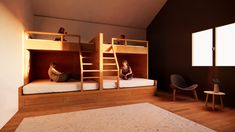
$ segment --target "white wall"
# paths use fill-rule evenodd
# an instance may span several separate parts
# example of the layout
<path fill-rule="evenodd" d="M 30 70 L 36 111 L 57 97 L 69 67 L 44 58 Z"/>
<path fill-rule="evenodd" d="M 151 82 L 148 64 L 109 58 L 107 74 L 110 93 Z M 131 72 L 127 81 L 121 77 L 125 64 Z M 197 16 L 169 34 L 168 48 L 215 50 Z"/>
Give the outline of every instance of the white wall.
<path fill-rule="evenodd" d="M 23 53 L 22 34 L 26 27 L 32 28 L 33 21 L 33 17 L 32 13 L 31 6 L 28 0 L 1 0 L 0 3 L 0 61 L 0 85 L 1 83 L 0 92 L 0 130 L 7 122 L 18 110 L 18 87 L 23 84 Z"/>
<path fill-rule="evenodd" d="M 112 37 L 118 37 L 122 34 L 126 35 L 126 38 L 139 39 L 146 39 L 146 30 L 144 29 L 127 28 L 127 27 L 114 26 L 101 24 L 90 23 L 77 21 L 70 20 L 58 19 L 46 17 L 35 16 L 35 30 L 40 31 L 53 32 L 57 32 L 59 28 L 60 27 L 64 27 L 69 34 L 76 34 L 81 35 L 81 41 L 85 43 L 90 41 L 93 38 L 101 32 L 104 33 L 105 40 L 106 44 L 110 42 Z"/>

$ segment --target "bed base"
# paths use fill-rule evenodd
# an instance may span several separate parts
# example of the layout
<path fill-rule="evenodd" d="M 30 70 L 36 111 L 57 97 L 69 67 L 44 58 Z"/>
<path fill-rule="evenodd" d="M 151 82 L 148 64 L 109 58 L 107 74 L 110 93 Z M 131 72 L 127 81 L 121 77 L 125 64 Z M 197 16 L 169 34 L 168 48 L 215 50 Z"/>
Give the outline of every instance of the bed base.
<path fill-rule="evenodd" d="M 153 96 L 156 94 L 157 90 L 157 81 L 155 81 L 155 85 L 153 86 L 137 87 L 127 88 L 113 89 L 101 90 L 85 91 L 81 92 L 81 91 L 72 92 L 54 93 L 40 94 L 24 95 L 23 92 L 23 87 L 19 87 L 19 110 L 20 110 L 26 107 L 44 105 L 42 106 L 49 105 L 72 105 L 90 103 L 103 102 L 109 100 L 118 100 L 126 98 L 136 97 L 137 98 L 141 98 Z"/>

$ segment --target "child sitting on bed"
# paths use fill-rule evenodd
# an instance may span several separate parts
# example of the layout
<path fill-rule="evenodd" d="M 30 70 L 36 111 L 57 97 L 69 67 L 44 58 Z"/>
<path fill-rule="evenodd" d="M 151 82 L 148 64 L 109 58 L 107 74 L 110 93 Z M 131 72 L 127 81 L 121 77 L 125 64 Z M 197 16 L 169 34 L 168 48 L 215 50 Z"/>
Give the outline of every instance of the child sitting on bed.
<path fill-rule="evenodd" d="M 125 39 L 126 38 L 125 35 L 121 34 L 123 35 L 120 35 L 120 38 L 121 40 L 118 40 L 114 42 L 114 44 L 121 45 L 125 45 L 125 40 L 122 39 Z"/>
<path fill-rule="evenodd" d="M 60 82 L 65 82 L 69 80 L 69 78 L 68 74 L 63 73 L 55 69 L 56 65 L 55 63 L 51 63 L 49 69 L 48 70 L 48 74 L 51 81 Z"/>
<path fill-rule="evenodd" d="M 61 27 L 60 26 L 58 33 L 63 34 L 67 34 L 67 32 L 65 32 L 65 28 Z M 61 37 L 57 37 L 59 38 L 55 38 L 55 41 L 61 41 Z M 63 41 L 67 41 L 64 37 L 63 35 L 62 39 L 63 37 Z"/>
<path fill-rule="evenodd" d="M 71 79 L 79 79 L 79 75 L 78 74 L 68 73 L 63 73 L 57 70 L 56 71 L 56 67 L 55 69 L 56 65 L 55 63 L 51 63 L 49 68 L 48 70 L 48 74 L 51 81 L 58 82 L 66 82 L 70 80 Z"/>
<path fill-rule="evenodd" d="M 120 77 L 125 80 L 129 80 L 133 78 L 133 75 L 132 70 L 127 61 L 128 60 L 124 60 L 122 63 L 122 67 L 120 69 Z"/>

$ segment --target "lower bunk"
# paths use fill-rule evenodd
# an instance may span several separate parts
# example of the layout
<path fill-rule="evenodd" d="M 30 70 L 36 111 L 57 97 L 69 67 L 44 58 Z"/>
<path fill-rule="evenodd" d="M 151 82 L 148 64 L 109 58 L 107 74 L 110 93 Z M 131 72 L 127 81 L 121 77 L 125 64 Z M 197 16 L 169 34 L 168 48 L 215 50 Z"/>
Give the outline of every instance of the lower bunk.
<path fill-rule="evenodd" d="M 119 84 L 120 88 L 118 90 L 116 87 L 117 84 L 115 80 L 108 79 L 103 81 L 103 90 L 99 90 L 99 84 L 94 81 L 88 81 L 83 84 L 83 92 L 81 92 L 81 84 L 79 81 L 75 81 L 59 83 L 51 82 L 48 80 L 40 80 L 34 81 L 28 84 L 23 87 L 19 88 L 19 108 L 21 109 L 27 107 L 38 105 L 46 105 L 61 104 L 65 105 L 67 104 L 69 105 L 76 104 L 93 103 L 101 101 L 110 100 L 119 98 L 121 99 L 131 97 L 137 97 L 135 98 L 150 96 L 154 96 L 157 90 L 157 81 L 140 78 L 134 78 L 131 80 L 120 80 Z"/>

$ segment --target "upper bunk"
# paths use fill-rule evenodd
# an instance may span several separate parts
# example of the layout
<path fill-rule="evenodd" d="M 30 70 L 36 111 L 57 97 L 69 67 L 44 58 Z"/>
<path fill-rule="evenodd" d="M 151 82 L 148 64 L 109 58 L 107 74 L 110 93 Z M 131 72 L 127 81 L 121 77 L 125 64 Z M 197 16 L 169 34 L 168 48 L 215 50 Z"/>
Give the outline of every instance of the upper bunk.
<path fill-rule="evenodd" d="M 28 50 L 39 50 L 58 51 L 75 51 L 79 52 L 80 50 L 80 37 L 79 35 L 69 34 L 54 33 L 48 32 L 29 31 L 28 31 L 25 31 L 24 46 L 25 49 Z M 70 41 L 68 41 L 64 39 L 68 39 Z M 56 38 L 57 40 L 57 41 L 55 40 Z"/>
<path fill-rule="evenodd" d="M 76 52 L 83 51 L 92 51 L 95 47 L 94 45 L 98 46 L 102 46 L 102 49 L 104 53 L 112 44 L 116 53 L 137 54 L 148 54 L 148 41 L 144 40 L 126 39 L 115 38 L 111 38 L 111 44 L 106 43 L 102 40 L 104 40 L 104 35 L 103 33 L 99 33 L 94 39 L 98 39 L 99 43 L 95 43 L 93 39 L 90 42 L 86 43 L 81 43 L 81 39 L 80 35 L 70 34 L 64 34 L 48 32 L 29 31 L 25 31 L 24 44 L 24 48 L 27 50 L 38 50 L 59 51 L 78 51 Z M 59 38 L 59 41 L 55 41 L 54 38 Z M 118 44 L 121 40 L 123 44 Z"/>
<path fill-rule="evenodd" d="M 116 53 L 129 54 L 148 54 L 148 41 L 144 40 L 128 39 L 112 38 L 111 41 L 111 45 L 113 45 L 113 47 Z M 103 42 L 102 45 L 103 52 L 107 52 L 107 48 L 108 50 L 110 46 L 110 44 L 107 44 Z M 99 35 L 102 39 L 100 40 L 103 40 L 103 33 L 101 33 Z M 120 41 L 121 43 L 121 44 L 119 43 Z"/>

